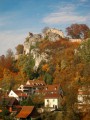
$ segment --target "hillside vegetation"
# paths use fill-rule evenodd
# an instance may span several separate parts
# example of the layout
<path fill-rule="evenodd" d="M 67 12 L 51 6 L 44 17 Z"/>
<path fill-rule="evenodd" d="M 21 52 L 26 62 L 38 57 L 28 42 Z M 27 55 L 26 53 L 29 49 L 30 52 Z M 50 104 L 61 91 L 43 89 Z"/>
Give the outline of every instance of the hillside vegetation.
<path fill-rule="evenodd" d="M 64 120 L 80 120 L 77 114 L 78 119 L 76 118 L 74 119 L 73 116 L 75 115 L 73 107 L 74 104 L 77 100 L 77 92 L 79 87 L 83 85 L 85 86 L 89 86 L 90 84 L 90 39 L 85 39 L 86 35 L 86 32 L 82 42 L 70 42 L 69 39 L 61 37 L 59 40 L 53 41 L 48 40 L 48 37 L 42 38 L 44 39 L 38 42 L 37 41 L 36 47 L 32 47 L 33 50 L 38 49 L 38 53 L 40 54 L 45 53 L 47 56 L 47 61 L 43 60 L 40 63 L 37 69 L 34 69 L 35 61 L 35 60 L 30 52 L 28 55 L 24 54 L 20 55 L 18 59 L 16 61 L 15 58 L 11 56 L 13 56 L 13 52 L 9 49 L 7 52 L 6 56 L 2 55 L 0 58 L 0 88 L 1 86 L 4 90 L 8 90 L 15 89 L 21 84 L 25 84 L 28 79 L 35 79 L 44 80 L 46 84 L 52 84 L 57 83 L 61 85 L 65 96 L 62 105 L 62 109 L 64 110 L 71 111 L 70 114 L 67 114 L 66 112 L 67 119 Z M 81 36 L 75 34 L 78 39 Z M 68 33 L 70 36 L 70 28 L 67 29 L 69 29 L 69 33 Z M 84 34 L 79 33 L 83 36 L 82 34 Z"/>

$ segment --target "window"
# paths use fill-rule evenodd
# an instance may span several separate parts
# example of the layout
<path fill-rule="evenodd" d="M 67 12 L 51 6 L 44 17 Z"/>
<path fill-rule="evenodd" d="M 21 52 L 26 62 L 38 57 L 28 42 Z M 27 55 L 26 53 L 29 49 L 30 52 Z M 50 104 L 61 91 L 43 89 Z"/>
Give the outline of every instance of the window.
<path fill-rule="evenodd" d="M 55 91 L 57 88 L 58 87 L 55 87 Z"/>
<path fill-rule="evenodd" d="M 46 91 L 48 89 L 46 86 Z"/>
<path fill-rule="evenodd" d="M 55 106 L 56 105 L 53 105 L 53 109 Z"/>

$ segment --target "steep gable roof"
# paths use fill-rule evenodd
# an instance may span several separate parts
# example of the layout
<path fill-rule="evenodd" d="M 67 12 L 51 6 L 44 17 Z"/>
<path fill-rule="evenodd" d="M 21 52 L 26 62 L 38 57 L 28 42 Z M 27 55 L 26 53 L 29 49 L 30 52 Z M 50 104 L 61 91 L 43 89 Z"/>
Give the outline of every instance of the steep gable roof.
<path fill-rule="evenodd" d="M 20 90 L 14 90 L 16 91 L 12 91 L 20 97 L 27 97 L 27 94 L 26 94 Z"/>
<path fill-rule="evenodd" d="M 31 114 L 34 109 L 34 106 L 23 106 L 21 110 L 16 116 L 18 118 L 26 118 Z"/>

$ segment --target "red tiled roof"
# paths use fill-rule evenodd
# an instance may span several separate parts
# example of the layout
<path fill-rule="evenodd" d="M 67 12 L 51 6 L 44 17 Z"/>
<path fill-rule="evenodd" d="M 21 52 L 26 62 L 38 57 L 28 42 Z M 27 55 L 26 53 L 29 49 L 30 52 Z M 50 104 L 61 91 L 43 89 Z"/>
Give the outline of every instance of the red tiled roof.
<path fill-rule="evenodd" d="M 14 106 L 17 108 L 22 108 L 22 106 L 18 105 Z"/>
<path fill-rule="evenodd" d="M 32 112 L 34 108 L 34 106 L 23 106 L 21 110 L 16 116 L 18 118 L 27 118 Z"/>
<path fill-rule="evenodd" d="M 19 97 L 28 97 L 28 95 L 24 93 L 22 94 L 20 94 Z"/>
<path fill-rule="evenodd" d="M 27 88 L 31 87 L 35 87 L 35 86 L 31 84 L 29 85 L 24 85 L 24 87 L 29 87 Z"/>
<path fill-rule="evenodd" d="M 89 95 L 90 93 L 90 92 L 86 91 L 80 91 L 79 90 L 78 95 Z"/>
<path fill-rule="evenodd" d="M 26 82 L 30 82 L 29 83 L 31 87 L 33 86 L 44 85 L 45 85 L 45 82 L 44 81 L 36 80 L 29 80 Z M 27 83 L 25 84 L 28 85 Z"/>
<path fill-rule="evenodd" d="M 59 91 L 60 85 L 61 84 L 55 84 L 51 85 L 46 85 L 43 90 L 43 92 L 55 92 Z"/>
<path fill-rule="evenodd" d="M 60 94 L 47 94 L 46 93 L 45 98 L 50 98 L 48 99 L 53 98 L 57 98 L 61 97 Z"/>
<path fill-rule="evenodd" d="M 23 92 L 19 90 L 15 90 L 17 91 L 13 91 L 20 97 L 28 97 L 26 96 L 28 95 Z"/>
<path fill-rule="evenodd" d="M 14 90 L 14 92 L 18 95 L 22 93 L 24 93 L 20 90 Z"/>

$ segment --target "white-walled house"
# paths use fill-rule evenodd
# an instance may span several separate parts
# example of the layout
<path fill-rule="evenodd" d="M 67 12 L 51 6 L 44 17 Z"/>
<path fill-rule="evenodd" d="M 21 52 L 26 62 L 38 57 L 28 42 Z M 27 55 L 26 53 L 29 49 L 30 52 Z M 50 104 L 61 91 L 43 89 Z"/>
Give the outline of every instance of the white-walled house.
<path fill-rule="evenodd" d="M 78 103 L 81 104 L 90 104 L 90 87 L 82 87 L 78 89 L 78 97 L 77 100 L 78 98 Z"/>
<path fill-rule="evenodd" d="M 22 92 L 23 91 L 18 90 L 12 91 L 14 90 L 11 90 L 8 95 L 9 97 L 13 97 L 17 99 L 19 101 L 21 101 L 27 98 L 29 96 L 27 94 Z"/>
<path fill-rule="evenodd" d="M 55 109 L 60 108 L 62 100 L 62 98 L 60 94 L 46 94 L 44 100 L 44 106 L 47 107 Z"/>
<path fill-rule="evenodd" d="M 61 88 L 60 84 L 54 84 L 52 85 L 46 85 L 43 90 L 42 93 L 45 95 L 44 100 L 44 106 L 47 107 L 51 108 L 52 109 L 57 109 L 61 107 L 61 105 L 63 98 L 63 92 Z"/>
<path fill-rule="evenodd" d="M 82 87 L 78 89 L 77 102 L 78 100 L 78 109 L 80 110 L 87 111 L 87 109 L 90 109 L 90 86 L 84 87 L 86 86 L 82 86 Z"/>

